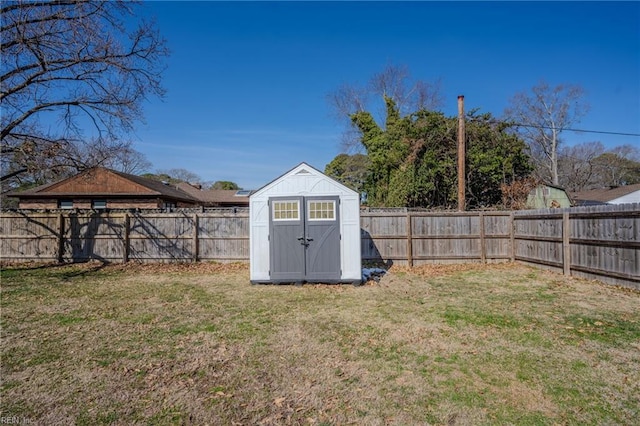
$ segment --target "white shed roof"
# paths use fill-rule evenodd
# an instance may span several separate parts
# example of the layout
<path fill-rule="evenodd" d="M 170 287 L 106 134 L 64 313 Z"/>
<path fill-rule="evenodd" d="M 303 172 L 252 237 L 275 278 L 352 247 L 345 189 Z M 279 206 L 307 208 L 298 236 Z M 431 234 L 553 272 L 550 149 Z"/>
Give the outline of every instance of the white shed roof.
<path fill-rule="evenodd" d="M 342 195 L 354 195 L 359 197 L 359 194 L 355 191 L 330 177 L 304 162 L 303 162 L 298 165 L 254 192 L 249 198 L 260 198 L 263 194 L 271 192 L 283 181 L 291 177 L 299 177 L 306 176 L 315 177 L 316 181 L 320 180 L 324 182 L 330 186 L 330 192 Z M 315 183 L 313 188 L 309 188 L 311 194 L 315 187 L 317 183 Z M 323 192 L 327 192 L 326 184 Z"/>

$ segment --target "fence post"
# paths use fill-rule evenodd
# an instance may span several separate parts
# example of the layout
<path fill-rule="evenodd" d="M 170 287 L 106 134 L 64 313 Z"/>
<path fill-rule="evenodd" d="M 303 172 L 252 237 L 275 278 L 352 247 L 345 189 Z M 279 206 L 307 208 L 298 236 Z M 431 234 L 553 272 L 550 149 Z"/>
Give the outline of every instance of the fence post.
<path fill-rule="evenodd" d="M 485 231 L 484 214 L 483 212 L 479 212 L 479 227 L 480 239 L 481 263 L 486 263 L 486 236 Z"/>
<path fill-rule="evenodd" d="M 408 265 L 409 267 L 413 267 L 412 242 L 412 217 L 410 212 L 407 212 L 407 221 L 406 225 L 407 231 L 407 255 Z"/>
<path fill-rule="evenodd" d="M 193 238 L 192 245 L 193 243 L 193 261 L 197 263 L 199 256 L 199 242 L 198 235 L 199 221 L 199 217 L 196 213 L 193 216 L 194 227 Z"/>
<path fill-rule="evenodd" d="M 570 234 L 570 219 L 569 212 L 563 212 L 562 221 L 563 240 L 562 244 L 563 248 L 563 269 L 564 275 L 571 275 L 571 257 Z"/>
<path fill-rule="evenodd" d="M 515 254 L 516 250 L 515 245 L 515 226 L 514 213 L 512 210 L 510 213 L 510 244 L 511 246 L 510 261 L 513 262 L 515 261 Z"/>
<path fill-rule="evenodd" d="M 64 231 L 65 233 L 64 224 L 64 216 L 61 212 L 58 217 L 58 263 L 62 263 L 64 259 Z"/>
<path fill-rule="evenodd" d="M 123 263 L 127 263 L 129 261 L 130 251 L 130 217 L 128 213 L 125 213 L 124 218 L 124 232 L 123 245 L 124 243 L 123 252 Z"/>

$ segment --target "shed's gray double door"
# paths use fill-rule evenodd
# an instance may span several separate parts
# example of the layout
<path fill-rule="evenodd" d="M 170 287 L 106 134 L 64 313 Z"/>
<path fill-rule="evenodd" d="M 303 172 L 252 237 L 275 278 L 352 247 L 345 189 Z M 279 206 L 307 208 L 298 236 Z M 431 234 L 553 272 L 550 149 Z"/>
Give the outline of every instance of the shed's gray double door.
<path fill-rule="evenodd" d="M 273 197 L 269 199 L 270 225 L 270 277 L 272 282 L 335 282 L 341 279 L 340 254 L 339 197 L 299 197 Z"/>

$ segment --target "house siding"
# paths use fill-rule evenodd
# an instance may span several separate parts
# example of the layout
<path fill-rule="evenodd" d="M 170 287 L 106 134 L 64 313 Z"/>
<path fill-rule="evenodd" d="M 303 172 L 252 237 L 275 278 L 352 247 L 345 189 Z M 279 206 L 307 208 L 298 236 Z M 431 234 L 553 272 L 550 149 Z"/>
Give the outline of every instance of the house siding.
<path fill-rule="evenodd" d="M 35 199 L 31 200 L 21 200 L 19 203 L 19 209 L 36 209 L 40 210 L 51 209 L 57 209 L 58 205 L 56 200 L 40 199 Z"/>
<path fill-rule="evenodd" d="M 158 199 L 149 200 L 147 199 L 110 199 L 106 197 L 97 197 L 90 199 L 73 199 L 73 209 L 92 209 L 92 200 L 97 199 L 107 200 L 107 209 L 132 209 L 136 208 L 143 209 L 155 209 L 164 207 L 165 201 Z M 58 209 L 58 200 L 47 200 L 35 199 L 33 200 L 22 200 L 19 204 L 19 209 L 32 209 L 43 210 Z M 177 203 L 176 207 L 192 207 L 195 205 L 188 203 Z M 172 204 L 172 202 L 167 202 L 167 204 Z"/>
<path fill-rule="evenodd" d="M 638 190 L 620 197 L 613 199 L 608 202 L 611 204 L 619 204 L 636 203 L 640 203 L 640 190 Z"/>
<path fill-rule="evenodd" d="M 121 209 L 144 208 L 158 208 L 162 206 L 160 200 L 129 199 L 128 200 L 110 199 L 107 198 L 107 208 L 112 209 Z M 90 204 L 89 207 L 84 208 L 91 208 Z"/>

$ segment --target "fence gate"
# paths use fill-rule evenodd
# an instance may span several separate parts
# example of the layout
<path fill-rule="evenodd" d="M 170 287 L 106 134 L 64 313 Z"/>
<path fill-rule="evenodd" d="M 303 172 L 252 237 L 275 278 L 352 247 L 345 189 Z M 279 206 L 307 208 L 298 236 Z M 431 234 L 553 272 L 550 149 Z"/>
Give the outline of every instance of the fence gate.
<path fill-rule="evenodd" d="M 270 227 L 270 277 L 273 282 L 328 282 L 339 281 L 341 277 L 339 196 L 314 196 L 310 197 L 294 196 L 292 197 L 273 197 L 269 199 Z"/>

